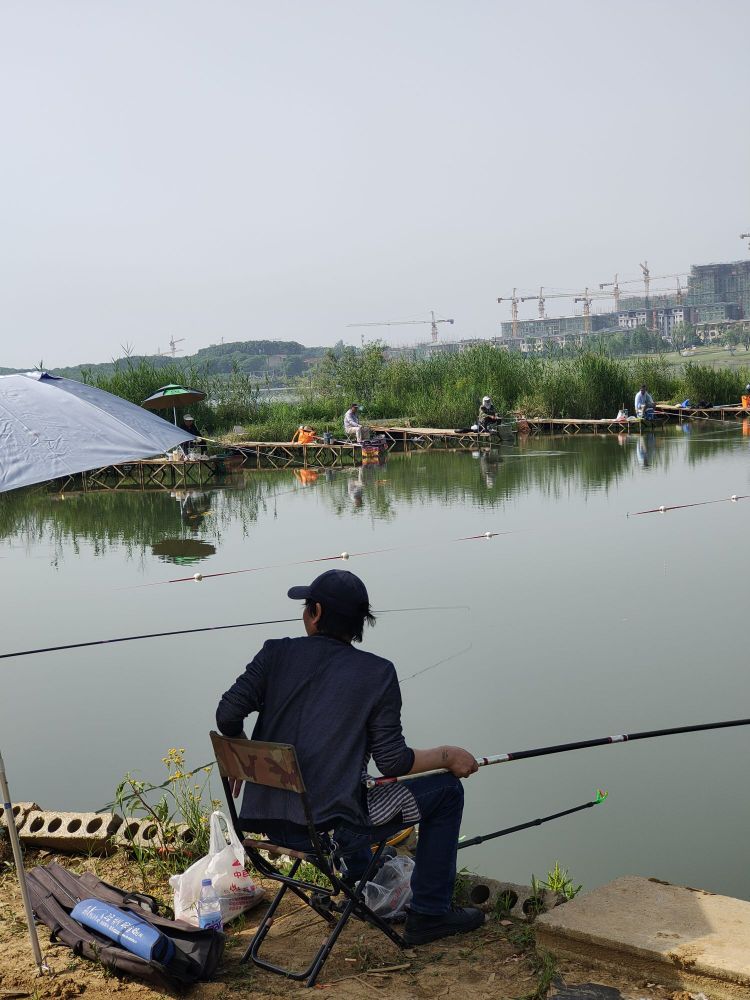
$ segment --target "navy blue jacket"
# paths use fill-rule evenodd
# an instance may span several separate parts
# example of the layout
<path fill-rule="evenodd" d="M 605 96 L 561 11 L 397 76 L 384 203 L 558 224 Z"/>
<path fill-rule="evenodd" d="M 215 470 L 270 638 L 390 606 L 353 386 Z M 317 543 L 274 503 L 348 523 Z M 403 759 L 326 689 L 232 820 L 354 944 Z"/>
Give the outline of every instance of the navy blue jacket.
<path fill-rule="evenodd" d="M 271 742 L 288 743 L 295 747 L 312 805 L 315 825 L 325 828 L 338 818 L 360 825 L 369 823 L 363 804 L 362 769 L 370 755 L 383 775 L 391 776 L 407 774 L 413 765 L 414 751 L 407 747 L 401 728 L 401 694 L 395 668 L 390 661 L 330 637 L 317 636 L 268 640 L 232 687 L 222 696 L 216 715 L 219 731 L 230 738 L 242 735 L 244 718 L 255 711 L 259 714 L 251 738 Z M 247 829 L 253 829 L 252 820 L 279 820 L 302 824 L 306 822 L 296 794 L 246 783 L 240 815 Z"/>

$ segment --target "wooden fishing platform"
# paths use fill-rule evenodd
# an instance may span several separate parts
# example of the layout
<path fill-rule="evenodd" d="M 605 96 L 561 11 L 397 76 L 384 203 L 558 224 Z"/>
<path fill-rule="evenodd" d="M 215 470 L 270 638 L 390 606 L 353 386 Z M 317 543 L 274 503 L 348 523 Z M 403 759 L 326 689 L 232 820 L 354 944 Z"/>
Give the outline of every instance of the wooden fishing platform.
<path fill-rule="evenodd" d="M 287 442 L 249 441 L 247 442 L 234 442 L 229 446 L 240 468 L 269 468 L 274 469 L 319 467 L 330 468 L 362 464 L 364 452 L 368 451 L 356 442 L 347 443 L 339 442 L 328 444 L 322 443 L 303 444 Z"/>
<path fill-rule="evenodd" d="M 729 419 L 740 420 L 750 415 L 750 411 L 739 405 L 720 405 L 709 407 L 683 407 L 678 405 L 664 404 L 656 404 L 655 409 L 657 413 L 663 413 L 677 420 L 681 423 L 686 420 L 698 419 L 697 420 L 707 419 L 724 421 Z"/>
<path fill-rule="evenodd" d="M 372 426 L 370 430 L 384 437 L 391 447 L 412 448 L 417 450 L 440 449 L 444 448 L 473 450 L 477 448 L 512 439 L 516 433 L 515 421 L 511 424 L 501 425 L 497 432 L 479 432 L 457 429 L 423 428 L 407 426 L 397 427 L 390 426 L 382 427 Z"/>
<path fill-rule="evenodd" d="M 195 458 L 155 458 L 121 463 L 71 475 L 54 481 L 55 492 L 76 492 L 163 489 L 167 490 L 205 485 L 227 470 L 227 455 Z"/>
<path fill-rule="evenodd" d="M 551 433 L 577 434 L 581 433 L 606 434 L 618 434 L 641 433 L 645 430 L 652 430 L 664 425 L 668 419 L 666 415 L 661 419 L 655 420 L 648 420 L 640 418 L 621 420 L 607 418 L 597 419 L 567 418 L 526 418 L 530 434 Z"/>

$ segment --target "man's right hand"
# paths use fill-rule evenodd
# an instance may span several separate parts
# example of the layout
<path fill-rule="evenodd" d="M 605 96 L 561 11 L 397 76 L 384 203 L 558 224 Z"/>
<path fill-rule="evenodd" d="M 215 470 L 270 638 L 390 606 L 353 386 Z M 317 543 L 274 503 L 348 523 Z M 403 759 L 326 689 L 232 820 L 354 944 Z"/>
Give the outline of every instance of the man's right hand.
<path fill-rule="evenodd" d="M 442 748 L 444 762 L 443 766 L 453 774 L 460 778 L 465 778 L 478 771 L 478 764 L 474 755 L 462 748 L 453 746 L 447 746 Z"/>
<path fill-rule="evenodd" d="M 420 750 L 414 750 L 414 763 L 409 774 L 417 774 L 427 771 L 445 769 L 461 779 L 469 776 L 478 770 L 478 764 L 473 754 L 462 748 L 454 746 L 441 746 L 430 749 Z"/>

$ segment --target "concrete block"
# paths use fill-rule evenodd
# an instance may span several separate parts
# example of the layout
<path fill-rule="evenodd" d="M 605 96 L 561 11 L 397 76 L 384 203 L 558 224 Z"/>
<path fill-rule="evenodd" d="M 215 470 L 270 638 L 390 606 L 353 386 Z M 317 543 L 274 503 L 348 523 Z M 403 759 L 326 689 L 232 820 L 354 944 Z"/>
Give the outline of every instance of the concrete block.
<path fill-rule="evenodd" d="M 121 824 L 121 817 L 111 813 L 76 813 L 31 811 L 27 816 L 25 824 L 20 833 L 21 840 L 30 847 L 80 854 L 106 854 L 114 847 L 111 840 Z"/>
<path fill-rule="evenodd" d="M 556 954 L 619 969 L 627 968 L 629 976 L 692 992 L 704 992 L 714 1000 L 746 1000 L 750 993 L 750 902 L 636 876 L 625 876 L 583 895 L 538 918 L 536 922 L 537 942 Z"/>
<path fill-rule="evenodd" d="M 135 845 L 141 845 L 141 830 L 147 826 L 154 826 L 153 822 L 134 819 L 129 819 L 123 820 L 114 838 L 114 843 L 117 848 L 130 849 Z"/>
<path fill-rule="evenodd" d="M 156 823 L 152 820 L 129 819 L 123 822 L 115 837 L 115 845 L 124 849 L 150 849 L 168 851 L 178 846 L 182 849 L 189 849 L 194 839 L 194 835 L 188 826 L 184 824 L 178 824 L 173 830 L 164 843 Z"/>
<path fill-rule="evenodd" d="M 12 810 L 17 831 L 20 831 L 26 821 L 28 814 L 33 811 L 39 811 L 40 807 L 36 803 L 30 802 L 13 803 Z M 0 827 L 6 827 L 6 822 L 4 809 L 0 808 Z"/>
<path fill-rule="evenodd" d="M 548 890 L 544 890 L 536 898 L 529 886 L 503 882 L 471 873 L 465 876 L 466 882 L 462 902 L 477 906 L 486 912 L 500 908 L 510 916 L 523 920 L 534 919 L 538 913 L 548 911 L 557 905 L 560 901 L 556 894 Z"/>

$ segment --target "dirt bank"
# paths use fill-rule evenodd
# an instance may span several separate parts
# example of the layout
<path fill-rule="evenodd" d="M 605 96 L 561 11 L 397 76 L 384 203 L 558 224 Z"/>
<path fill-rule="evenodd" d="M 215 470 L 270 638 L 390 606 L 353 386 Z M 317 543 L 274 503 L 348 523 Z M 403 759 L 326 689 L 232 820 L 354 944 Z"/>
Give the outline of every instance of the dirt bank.
<path fill-rule="evenodd" d="M 688 996 L 627 980 L 627 969 L 621 979 L 573 962 L 557 962 L 533 949 L 533 931 L 526 925 L 491 918 L 482 930 L 468 936 L 449 939 L 403 953 L 378 933 L 356 921 L 351 921 L 328 961 L 316 989 L 318 995 L 336 1000 L 353 1000 L 380 994 L 396 1000 L 451 998 L 510 998 L 554 996 L 557 990 L 547 986 L 552 973 L 565 996 L 563 985 L 596 983 L 612 987 L 611 1000 L 684 998 Z M 0 1000 L 84 997 L 88 1000 L 102 1000 L 112 994 L 142 1000 L 164 995 L 132 980 L 116 977 L 89 961 L 76 958 L 69 949 L 49 943 L 49 931 L 39 928 L 43 952 L 53 971 L 52 977 L 36 977 L 15 873 L 0 858 L 0 987 Z M 301 985 L 237 962 L 257 925 L 252 912 L 246 922 L 239 921 L 228 928 L 227 948 L 217 981 L 196 987 L 189 995 L 194 1000 L 265 1000 L 292 995 L 306 996 Z M 286 905 L 272 932 L 273 949 L 269 954 L 285 960 L 298 955 L 300 966 L 320 940 L 321 921 L 295 901 Z M 139 872 L 123 853 L 106 859 L 58 857 L 43 852 L 27 856 L 28 867 L 56 860 L 78 873 L 89 869 L 107 881 L 127 888 L 144 889 Z M 147 888 L 161 899 L 170 899 L 166 885 L 151 885 Z M 596 997 L 591 991 L 579 996 Z"/>

